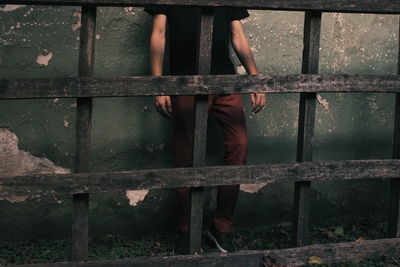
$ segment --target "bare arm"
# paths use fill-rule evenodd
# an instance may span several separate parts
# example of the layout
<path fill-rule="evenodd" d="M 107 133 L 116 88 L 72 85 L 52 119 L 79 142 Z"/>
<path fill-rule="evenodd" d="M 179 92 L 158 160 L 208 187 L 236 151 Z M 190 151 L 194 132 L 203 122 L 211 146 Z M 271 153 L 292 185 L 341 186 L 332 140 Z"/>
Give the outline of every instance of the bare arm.
<path fill-rule="evenodd" d="M 165 48 L 165 44 L 166 22 L 166 15 L 162 14 L 158 14 L 153 16 L 153 24 L 152 31 L 150 39 L 150 52 L 151 74 L 157 76 L 161 76 L 163 71 L 163 64 Z"/>
<path fill-rule="evenodd" d="M 239 59 L 245 68 L 248 74 L 255 75 L 259 74 L 255 62 L 250 46 L 243 29 L 241 22 L 238 20 L 233 20 L 231 23 L 231 27 L 232 45 Z M 266 102 L 266 95 L 263 93 L 250 93 L 250 99 L 252 104 L 253 112 L 256 113 L 263 109 Z"/>
<path fill-rule="evenodd" d="M 157 76 L 162 76 L 163 72 L 163 66 L 165 50 L 165 40 L 167 19 L 166 15 L 162 14 L 157 14 L 153 16 L 153 24 L 152 31 L 150 39 L 150 57 L 151 71 L 152 75 Z M 155 96 L 155 104 L 158 112 L 165 116 L 170 118 L 172 115 L 172 110 L 171 101 L 169 96 Z"/>

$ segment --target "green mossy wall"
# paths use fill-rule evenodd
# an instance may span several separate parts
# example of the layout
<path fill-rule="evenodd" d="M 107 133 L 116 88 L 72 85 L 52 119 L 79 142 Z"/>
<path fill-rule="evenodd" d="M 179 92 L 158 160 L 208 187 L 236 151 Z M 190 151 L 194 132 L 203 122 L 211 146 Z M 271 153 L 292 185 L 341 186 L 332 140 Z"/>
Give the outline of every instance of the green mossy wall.
<path fill-rule="evenodd" d="M 0 78 L 73 77 L 77 75 L 79 32 L 79 7 L 12 6 L 0 5 Z M 170 140 L 172 135 L 171 123 L 157 114 L 150 97 L 94 99 L 92 145 L 93 171 L 112 171 L 149 168 L 171 167 L 173 162 Z M 318 95 L 315 135 L 314 160 L 371 159 L 391 158 L 394 114 L 394 94 L 377 94 L 341 93 Z M 322 20 L 320 60 L 320 73 L 375 74 L 397 74 L 398 15 L 378 15 L 324 13 Z M 50 99 L 46 100 L 15 100 L 0 101 L 0 126 L 9 126 L 19 137 L 19 148 L 40 157 L 46 157 L 65 168 L 72 168 L 73 163 L 75 128 L 75 99 Z M 149 75 L 148 47 L 151 19 L 141 8 L 99 8 L 96 41 L 95 77 Z M 162 233 L 173 230 L 173 192 L 165 190 L 151 192 L 135 207 L 130 206 L 124 191 L 92 195 L 90 203 L 90 232 L 91 236 L 118 233 L 134 237 Z M 304 12 L 251 11 L 251 16 L 243 22 L 261 73 L 300 73 Z M 267 98 L 267 105 L 263 112 L 255 116 L 250 111 L 248 97 L 244 95 L 250 141 L 249 160 L 250 164 L 295 161 L 299 94 L 269 94 Z M 313 182 L 311 223 L 319 223 L 335 218 L 354 216 L 386 216 L 389 187 L 386 181 L 347 181 L 343 182 Z M 64 237 L 70 236 L 71 200 L 69 196 L 30 199 L 19 203 L 0 202 L 0 239 L 22 239 Z M 236 226 L 245 227 L 256 225 L 291 222 L 292 184 L 270 184 L 256 193 L 241 193 L 236 216 Z M 208 165 L 221 164 L 222 151 L 221 134 L 211 118 L 208 148 Z M 48 56 L 52 53 L 47 66 L 36 62 L 40 55 Z"/>

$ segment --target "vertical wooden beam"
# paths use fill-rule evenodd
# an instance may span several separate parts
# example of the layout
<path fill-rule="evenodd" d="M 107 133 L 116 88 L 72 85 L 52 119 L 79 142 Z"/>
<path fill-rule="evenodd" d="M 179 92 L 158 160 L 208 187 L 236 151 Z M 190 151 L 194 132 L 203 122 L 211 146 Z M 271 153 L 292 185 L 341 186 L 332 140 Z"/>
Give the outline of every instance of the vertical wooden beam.
<path fill-rule="evenodd" d="M 88 172 L 90 168 L 90 164 L 91 128 L 92 98 L 77 98 L 76 130 L 76 141 L 75 164 L 75 172 Z M 73 212 L 72 233 L 71 260 L 76 261 L 86 260 L 88 251 L 88 228 L 89 194 L 75 194 L 73 197 Z M 96 16 L 96 6 L 82 6 L 81 13 L 80 46 L 78 75 L 81 77 L 87 77 L 93 75 Z"/>
<path fill-rule="evenodd" d="M 300 96 L 298 132 L 297 155 L 296 159 L 298 162 L 307 161 L 312 161 L 312 156 L 314 133 L 315 111 L 316 93 L 301 93 Z M 318 74 L 320 38 L 321 12 L 314 12 L 308 11 L 305 13 L 304 30 L 304 45 L 302 67 L 302 74 Z M 310 208 L 310 192 L 311 182 L 295 182 L 295 190 L 293 210 L 293 221 L 292 240 L 293 246 L 302 246 L 305 242 L 308 229 Z"/>
<path fill-rule="evenodd" d="M 390 237 L 400 237 L 400 215 L 399 217 L 400 209 L 400 176 L 399 178 L 391 179 L 391 186 L 390 205 L 388 227 L 388 233 Z M 395 114 L 394 129 L 393 152 L 393 159 L 400 159 L 400 93 L 396 93 Z M 399 48 L 398 59 L 398 75 L 400 75 L 400 20 L 399 22 L 399 43 L 398 50 Z"/>
<path fill-rule="evenodd" d="M 198 167 L 205 166 L 206 154 L 207 127 L 208 111 L 208 95 L 196 96 L 195 113 L 194 140 L 193 145 L 193 167 Z M 213 21 L 213 10 L 208 8 L 203 8 L 199 25 L 198 35 L 197 60 L 197 70 L 198 74 L 203 75 L 210 74 L 211 64 L 211 51 L 212 43 Z M 190 237 L 189 252 L 192 254 L 201 253 L 201 244 L 202 226 L 203 210 L 204 188 L 191 188 L 191 202 Z"/>

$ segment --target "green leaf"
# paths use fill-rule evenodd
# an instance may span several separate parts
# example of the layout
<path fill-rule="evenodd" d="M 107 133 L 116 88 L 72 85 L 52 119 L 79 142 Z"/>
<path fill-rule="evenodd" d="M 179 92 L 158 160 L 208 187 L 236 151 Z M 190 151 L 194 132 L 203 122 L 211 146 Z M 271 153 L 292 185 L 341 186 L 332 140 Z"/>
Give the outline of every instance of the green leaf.
<path fill-rule="evenodd" d="M 316 256 L 311 256 L 310 258 L 309 256 L 309 260 L 308 263 L 311 264 L 323 264 L 324 262 L 322 259 Z"/>

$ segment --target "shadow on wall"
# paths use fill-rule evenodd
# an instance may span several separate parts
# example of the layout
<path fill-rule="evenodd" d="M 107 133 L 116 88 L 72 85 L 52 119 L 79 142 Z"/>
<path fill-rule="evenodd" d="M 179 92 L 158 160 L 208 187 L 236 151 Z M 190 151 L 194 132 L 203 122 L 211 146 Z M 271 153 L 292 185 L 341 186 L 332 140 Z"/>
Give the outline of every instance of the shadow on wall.
<path fill-rule="evenodd" d="M 1 6 L 0 36 L 1 77 L 22 77 L 27 78 L 50 77 L 76 77 L 77 71 L 79 38 L 79 7 L 12 6 Z M 155 113 L 152 97 L 95 99 L 93 112 L 92 171 L 109 171 L 169 167 L 173 165 L 171 144 L 172 124 Z M 317 104 L 315 160 L 390 158 L 393 132 L 393 97 L 374 94 L 321 94 Z M 16 150 L 16 137 L 10 131 L 8 141 L 1 141 L 10 156 L 19 162 L 0 157 L 1 171 L 8 177 L 7 170 L 36 173 L 40 170 L 32 162 L 39 162 L 53 171 L 66 170 L 45 159 L 32 156 L 43 156 L 66 168 L 72 168 L 75 136 L 75 101 L 71 99 L 51 99 L 44 100 L 2 101 L 0 108 L 0 125 L 9 125 L 21 141 L 21 150 Z M 327 13 L 323 16 L 321 46 L 321 73 L 374 74 L 394 74 L 396 67 L 398 20 L 396 16 Z M 148 42 L 151 18 L 138 8 L 98 8 L 98 22 L 96 36 L 96 50 L 95 75 L 99 77 L 141 75 L 148 75 Z M 91 195 L 91 236 L 107 233 L 119 233 L 136 236 L 147 232 L 149 228 L 164 232 L 173 229 L 173 191 L 127 192 L 135 207 L 130 206 L 125 191 Z M 262 73 L 299 73 L 301 64 L 303 12 L 251 11 L 251 16 L 243 22 Z M 298 95 L 271 94 L 264 112 L 256 116 L 247 113 L 250 144 L 249 164 L 294 161 L 296 152 Z M 32 199 L 19 203 L 1 202 L 0 239 L 54 237 L 70 237 L 71 196 Z M 376 205 L 386 205 L 387 182 L 373 181 L 348 181 L 341 183 L 313 183 L 312 222 L 321 222 L 336 216 L 375 214 L 380 217 L 385 212 Z M 245 188 L 255 193 L 242 193 L 236 215 L 237 227 L 290 221 L 293 192 L 293 184 L 272 184 L 260 189 L 252 186 Z M 219 132 L 214 123 L 209 131 L 208 165 L 221 164 L 222 146 Z M 244 100 L 248 111 L 248 100 Z"/>

